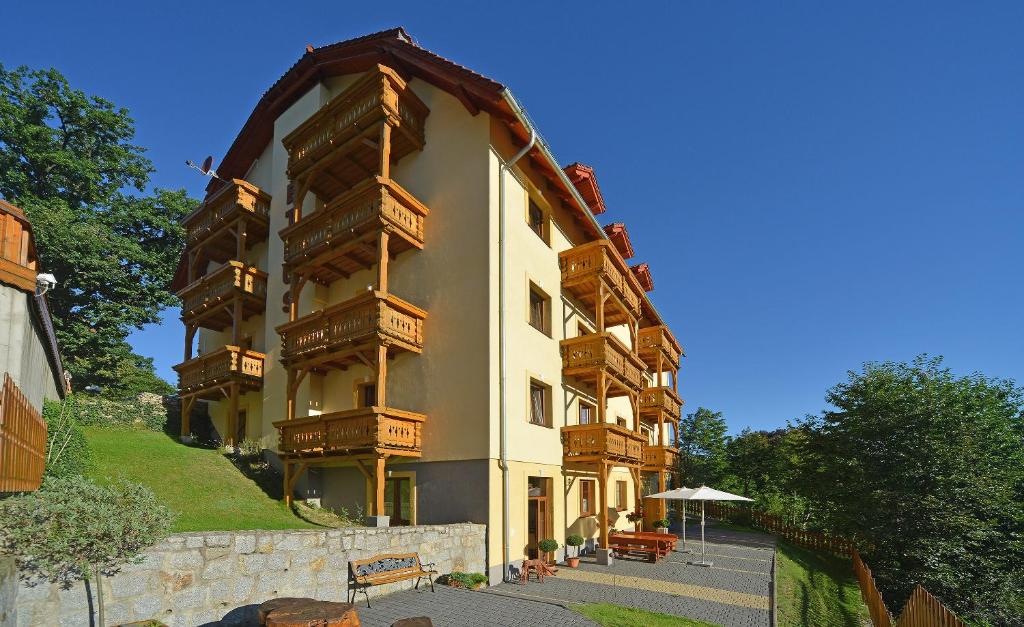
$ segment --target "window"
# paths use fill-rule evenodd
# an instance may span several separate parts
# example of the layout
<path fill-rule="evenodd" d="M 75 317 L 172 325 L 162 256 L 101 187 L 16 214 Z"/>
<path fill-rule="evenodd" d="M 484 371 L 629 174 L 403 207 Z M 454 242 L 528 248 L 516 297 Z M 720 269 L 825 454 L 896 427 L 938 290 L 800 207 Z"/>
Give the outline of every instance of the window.
<path fill-rule="evenodd" d="M 543 210 L 531 199 L 528 205 L 528 225 L 542 240 L 547 241 L 546 232 L 546 218 Z"/>
<path fill-rule="evenodd" d="M 550 387 L 535 380 L 531 380 L 529 397 L 530 407 L 530 421 L 532 424 L 550 427 Z"/>
<path fill-rule="evenodd" d="M 596 495 L 596 482 L 593 480 L 580 480 L 580 517 L 593 516 L 596 514 L 596 505 L 595 501 Z"/>
<path fill-rule="evenodd" d="M 578 333 L 576 334 L 579 336 L 583 336 L 588 335 L 594 333 L 590 328 L 582 323 L 578 323 L 577 326 Z"/>
<path fill-rule="evenodd" d="M 376 391 L 376 386 L 375 382 L 369 382 L 365 383 L 360 383 L 356 384 L 356 403 L 357 407 L 371 407 L 377 404 Z"/>
<path fill-rule="evenodd" d="M 529 297 L 529 321 L 530 325 L 545 334 L 550 336 L 550 297 L 530 282 Z"/>
<path fill-rule="evenodd" d="M 620 511 L 627 509 L 627 481 L 616 481 L 615 505 L 617 510 Z"/>
<path fill-rule="evenodd" d="M 626 419 L 621 417 L 617 417 L 616 420 L 616 424 L 621 427 L 627 427 L 627 423 Z"/>
<path fill-rule="evenodd" d="M 581 401 L 579 403 L 579 419 L 578 421 L 580 425 L 592 424 L 596 418 L 595 407 L 588 403 Z"/>

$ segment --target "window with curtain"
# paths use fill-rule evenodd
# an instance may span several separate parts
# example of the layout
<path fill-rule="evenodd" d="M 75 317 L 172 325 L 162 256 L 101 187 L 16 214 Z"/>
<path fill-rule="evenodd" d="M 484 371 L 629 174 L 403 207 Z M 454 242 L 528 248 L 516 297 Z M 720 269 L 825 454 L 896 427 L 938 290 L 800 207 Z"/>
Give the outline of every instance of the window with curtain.
<path fill-rule="evenodd" d="M 548 393 L 549 387 L 537 381 L 531 381 L 530 386 L 530 423 L 542 426 L 550 426 L 548 406 Z"/>
<path fill-rule="evenodd" d="M 546 241 L 546 235 L 545 231 L 546 221 L 543 210 L 531 199 L 529 202 L 528 213 L 528 225 L 541 239 Z"/>
<path fill-rule="evenodd" d="M 596 495 L 596 482 L 593 480 L 580 480 L 580 517 L 596 515 L 596 505 L 595 501 Z"/>
<path fill-rule="evenodd" d="M 545 334 L 550 336 L 550 298 L 541 290 L 531 283 L 529 295 L 529 319 L 530 325 Z"/>

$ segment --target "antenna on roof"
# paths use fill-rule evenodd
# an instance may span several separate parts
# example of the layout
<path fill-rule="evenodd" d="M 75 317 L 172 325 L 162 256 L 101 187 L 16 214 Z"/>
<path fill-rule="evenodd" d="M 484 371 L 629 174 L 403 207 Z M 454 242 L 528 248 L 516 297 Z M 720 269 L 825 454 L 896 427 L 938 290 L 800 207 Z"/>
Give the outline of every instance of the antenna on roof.
<path fill-rule="evenodd" d="M 213 163 L 213 156 L 209 156 L 203 161 L 201 166 L 197 165 L 191 160 L 186 160 L 185 165 L 200 172 L 203 175 L 223 181 L 223 180 L 212 167 Z"/>

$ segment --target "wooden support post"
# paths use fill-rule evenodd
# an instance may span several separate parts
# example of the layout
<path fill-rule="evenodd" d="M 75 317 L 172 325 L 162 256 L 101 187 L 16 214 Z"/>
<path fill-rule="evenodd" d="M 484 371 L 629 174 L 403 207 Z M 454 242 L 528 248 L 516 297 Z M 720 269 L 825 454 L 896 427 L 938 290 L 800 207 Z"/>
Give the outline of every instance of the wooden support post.
<path fill-rule="evenodd" d="M 603 282 L 599 280 L 598 282 L 595 300 L 595 316 L 596 332 L 600 333 L 605 331 L 604 308 L 605 295 Z"/>
<path fill-rule="evenodd" d="M 596 376 L 597 416 L 597 423 L 604 423 L 606 416 L 606 404 L 605 373 L 603 369 L 599 369 Z"/>
<path fill-rule="evenodd" d="M 376 405 L 382 407 L 386 407 L 386 389 L 387 367 L 387 358 L 388 346 L 383 344 L 378 347 L 376 366 Z"/>
<path fill-rule="evenodd" d="M 657 381 L 656 386 L 659 387 L 665 385 L 662 379 L 663 365 L 663 357 L 660 349 L 657 353 L 656 364 Z"/>
<path fill-rule="evenodd" d="M 241 336 L 241 327 L 243 314 L 242 299 L 240 296 L 236 295 L 233 302 L 232 309 L 232 345 L 236 346 L 240 346 Z"/>
<path fill-rule="evenodd" d="M 608 515 L 608 502 L 607 487 L 608 471 L 607 464 L 601 460 L 598 465 L 599 499 L 599 544 L 600 548 L 608 549 L 609 544 Z"/>
<path fill-rule="evenodd" d="M 382 229 L 378 236 L 377 247 L 377 290 L 386 293 L 388 292 L 388 268 L 389 254 L 388 250 L 389 242 L 389 233 Z"/>
<path fill-rule="evenodd" d="M 663 470 L 659 470 L 658 475 L 658 491 L 663 492 L 667 490 L 667 473 Z M 667 517 L 667 509 L 665 499 L 658 499 L 658 507 L 659 519 L 663 519 Z"/>
<path fill-rule="evenodd" d="M 382 516 L 384 511 L 385 466 L 386 458 L 380 455 L 376 460 L 374 476 L 375 481 L 374 500 L 374 516 Z"/>
<path fill-rule="evenodd" d="M 665 446 L 664 421 L 663 415 L 663 411 L 659 409 L 658 416 L 658 446 Z"/>
<path fill-rule="evenodd" d="M 190 414 L 195 401 L 195 396 L 186 396 L 181 399 L 181 431 L 180 436 L 185 437 L 190 436 Z"/>
<path fill-rule="evenodd" d="M 292 485 L 291 481 L 292 463 L 286 460 L 284 463 L 283 483 L 284 501 L 287 507 L 290 507 L 292 503 L 292 491 L 288 488 Z"/>
<path fill-rule="evenodd" d="M 197 329 L 196 325 L 186 324 L 184 359 L 186 361 L 192 360 L 193 355 L 193 346 L 195 335 Z"/>
<path fill-rule="evenodd" d="M 238 446 L 236 441 L 239 397 L 239 383 L 231 383 L 229 387 L 229 408 L 227 418 L 226 434 L 224 440 L 225 444 L 229 446 Z"/>
<path fill-rule="evenodd" d="M 390 179 L 391 128 L 390 124 L 385 122 L 382 126 L 380 137 L 380 159 L 379 168 L 380 176 L 385 179 Z"/>
<path fill-rule="evenodd" d="M 293 368 L 288 368 L 287 371 L 286 402 L 286 420 L 292 420 L 295 418 L 296 408 L 296 390 L 297 386 L 296 381 L 296 370 Z"/>
<path fill-rule="evenodd" d="M 640 427 L 639 398 L 639 394 L 635 392 L 630 392 L 629 394 L 633 417 L 633 431 L 637 433 L 641 432 Z"/>
<path fill-rule="evenodd" d="M 674 368 L 672 372 L 673 391 L 678 395 L 678 368 Z"/>
<path fill-rule="evenodd" d="M 312 175 L 308 175 L 302 182 L 296 181 L 297 184 L 293 201 L 293 208 L 291 214 L 291 225 L 296 223 L 302 218 L 302 208 L 305 196 L 309 187 L 310 180 Z"/>

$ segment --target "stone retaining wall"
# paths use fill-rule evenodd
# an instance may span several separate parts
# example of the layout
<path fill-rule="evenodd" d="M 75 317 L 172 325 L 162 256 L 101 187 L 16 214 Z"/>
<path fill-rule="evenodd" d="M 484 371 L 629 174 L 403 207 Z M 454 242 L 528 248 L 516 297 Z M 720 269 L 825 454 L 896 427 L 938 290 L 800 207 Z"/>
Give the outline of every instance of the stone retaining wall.
<path fill-rule="evenodd" d="M 319 531 L 268 531 L 202 532 L 175 534 L 146 552 L 142 564 L 127 566 L 117 575 L 103 581 L 107 625 L 154 618 L 172 626 L 189 626 L 221 621 L 227 625 L 246 624 L 254 620 L 256 606 L 265 600 L 282 596 L 300 596 L 342 601 L 346 599 L 348 562 L 384 553 L 418 552 L 422 562 L 435 562 L 440 575 L 454 571 L 485 572 L 485 525 L 461 524 L 408 527 L 342 529 Z M 87 626 L 90 620 L 85 585 L 80 582 L 67 591 L 49 583 L 30 588 L 21 582 L 17 591 L 17 626 Z M 371 597 L 413 586 L 415 580 L 370 589 Z"/>
<path fill-rule="evenodd" d="M 15 602 L 17 590 L 17 577 L 15 561 L 12 557 L 8 557 L 0 556 L 0 627 L 12 627 L 16 624 L 15 611 L 16 609 Z"/>

